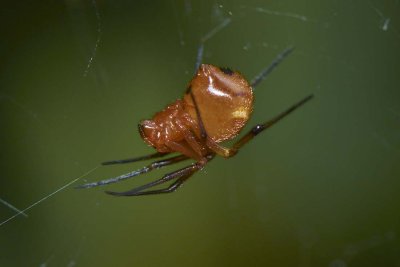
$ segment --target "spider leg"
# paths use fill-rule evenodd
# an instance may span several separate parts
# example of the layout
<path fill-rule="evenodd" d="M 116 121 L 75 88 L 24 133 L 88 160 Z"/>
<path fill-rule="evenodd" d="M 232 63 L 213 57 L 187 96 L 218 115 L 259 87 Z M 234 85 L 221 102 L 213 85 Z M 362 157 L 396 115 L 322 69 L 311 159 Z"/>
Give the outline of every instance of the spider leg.
<path fill-rule="evenodd" d="M 143 174 L 147 173 L 155 169 L 157 169 L 189 159 L 190 158 L 184 155 L 180 155 L 166 159 L 158 161 L 156 161 L 142 168 L 126 174 L 121 175 L 116 177 L 103 180 L 95 182 L 85 184 L 75 187 L 80 189 L 83 188 L 89 188 L 106 185 L 113 183 L 115 183 Z"/>
<path fill-rule="evenodd" d="M 227 18 L 224 20 L 218 25 L 210 31 L 200 39 L 200 45 L 198 49 L 197 54 L 195 68 L 195 75 L 201 63 L 203 58 L 204 46 L 205 42 L 208 40 L 218 32 L 227 26 L 231 21 L 231 19 L 229 18 Z"/>
<path fill-rule="evenodd" d="M 169 186 L 165 188 L 155 190 L 141 191 L 128 195 L 131 196 L 152 195 L 157 194 L 170 193 L 174 192 L 186 181 L 196 172 L 194 171 L 192 172 L 179 178 Z M 106 192 L 109 193 L 111 192 Z"/>
<path fill-rule="evenodd" d="M 158 152 L 151 154 L 134 158 L 118 160 L 107 161 L 100 164 L 105 165 L 121 164 L 134 162 L 146 160 L 150 159 L 157 158 L 165 156 L 170 153 L 163 153 Z"/>
<path fill-rule="evenodd" d="M 264 69 L 255 77 L 253 79 L 250 84 L 253 88 L 253 89 L 271 73 L 273 69 L 274 69 L 291 53 L 294 49 L 294 47 L 288 47 L 282 52 L 273 60 L 269 66 Z"/>
<path fill-rule="evenodd" d="M 108 195 L 109 194 L 116 196 L 134 196 L 150 194 L 166 193 L 175 191 L 180 185 L 192 175 L 196 172 L 204 167 L 204 165 L 214 157 L 214 153 L 206 158 L 202 161 L 196 162 L 188 166 L 173 172 L 169 173 L 165 175 L 161 178 L 157 180 L 144 185 L 140 186 L 128 191 L 123 192 L 119 192 L 105 191 Z M 179 179 L 169 187 L 165 189 L 147 191 L 143 191 L 150 188 L 167 182 L 174 179 Z"/>
<path fill-rule="evenodd" d="M 257 135 L 263 131 L 269 128 L 285 117 L 304 104 L 313 98 L 313 95 L 311 94 L 295 104 L 283 112 L 279 114 L 270 120 L 266 122 L 255 126 L 246 134 L 241 138 L 230 148 L 226 148 L 215 142 L 211 139 L 207 137 L 207 145 L 216 153 L 226 158 L 234 156 L 242 146 L 243 146 L 251 140 Z"/>

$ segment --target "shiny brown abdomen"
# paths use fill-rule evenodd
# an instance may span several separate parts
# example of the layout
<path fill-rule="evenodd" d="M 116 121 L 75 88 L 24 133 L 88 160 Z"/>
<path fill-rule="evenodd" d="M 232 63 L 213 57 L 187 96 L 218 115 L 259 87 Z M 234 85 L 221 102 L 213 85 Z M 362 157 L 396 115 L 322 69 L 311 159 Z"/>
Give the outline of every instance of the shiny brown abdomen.
<path fill-rule="evenodd" d="M 189 91 L 193 94 L 199 110 L 204 127 L 208 135 L 216 142 L 220 142 L 231 139 L 237 136 L 248 120 L 252 112 L 253 102 L 253 95 L 252 88 L 244 77 L 240 74 L 229 69 L 220 68 L 212 65 L 202 64 L 197 73 L 190 83 L 188 91 L 184 96 L 184 108 L 197 123 L 197 117 L 195 108 L 191 97 Z M 198 131 L 196 135 L 201 135 Z"/>

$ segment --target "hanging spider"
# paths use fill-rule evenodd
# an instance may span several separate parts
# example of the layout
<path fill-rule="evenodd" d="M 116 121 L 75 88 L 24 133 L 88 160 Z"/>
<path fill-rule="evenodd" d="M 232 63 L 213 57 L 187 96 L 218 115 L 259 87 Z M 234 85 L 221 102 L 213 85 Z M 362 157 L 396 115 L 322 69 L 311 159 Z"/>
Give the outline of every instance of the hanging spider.
<path fill-rule="evenodd" d="M 267 129 L 305 103 L 311 99 L 314 95 L 309 95 L 269 121 L 256 125 L 230 148 L 222 146 L 222 142 L 235 138 L 246 124 L 249 119 L 253 109 L 253 89 L 294 49 L 290 48 L 285 50 L 266 68 L 249 83 L 241 74 L 228 68 L 222 68 L 207 64 L 200 64 L 202 56 L 204 41 L 198 51 L 196 67 L 197 72 L 190 82 L 182 99 L 178 99 L 163 110 L 155 114 L 151 120 L 144 120 L 138 126 L 140 134 L 146 143 L 156 149 L 157 153 L 131 159 L 110 161 L 102 163 L 103 165 L 120 164 L 158 158 L 174 153 L 179 153 L 179 155 L 154 162 L 138 170 L 113 178 L 78 186 L 78 188 L 88 188 L 117 182 L 186 160 L 191 159 L 196 161 L 188 166 L 165 175 L 160 179 L 124 192 L 118 192 L 106 191 L 106 193 L 116 196 L 134 196 L 167 193 L 174 192 L 197 171 L 201 169 L 217 155 L 227 158 L 234 156 L 240 148 L 260 133 Z M 153 190 L 148 189 L 173 180 L 176 180 L 166 188 Z"/>

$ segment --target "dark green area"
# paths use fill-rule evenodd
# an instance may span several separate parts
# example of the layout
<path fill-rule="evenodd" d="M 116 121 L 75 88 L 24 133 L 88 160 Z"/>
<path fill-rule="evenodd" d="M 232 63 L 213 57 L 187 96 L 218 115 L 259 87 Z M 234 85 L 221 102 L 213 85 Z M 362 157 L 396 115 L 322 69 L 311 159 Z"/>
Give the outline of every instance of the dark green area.
<path fill-rule="evenodd" d="M 316 95 L 313 100 L 267 132 L 260 135 L 231 160 L 216 159 L 175 194 L 137 198 L 115 198 L 102 193 L 105 188 L 78 190 L 69 187 L 27 211 L 28 218 L 20 216 L 0 227 L 0 266 L 317 266 L 341 267 L 350 266 L 400 266 L 400 88 L 399 84 L 400 4 L 398 0 L 352 1 L 189 1 L 97 1 L 99 21 L 92 1 L 22 1 L 3 3 L 0 9 L 0 141 L 0 198 L 22 210 L 93 168 L 103 161 L 138 156 L 153 152 L 140 138 L 137 128 L 138 121 L 149 117 L 182 95 L 192 75 L 200 38 L 228 17 L 232 22 L 206 43 L 204 62 L 238 70 L 250 80 L 288 46 L 296 46 L 295 51 L 263 82 L 256 88 L 254 114 L 247 128 L 270 118 L 310 93 Z M 144 162 L 125 166 L 104 166 L 85 177 L 89 182 L 111 177 L 142 167 Z M 126 190 L 158 178 L 173 167 L 107 187 L 108 190 Z M 0 205 L 0 222 L 15 214 L 13 209 Z"/>

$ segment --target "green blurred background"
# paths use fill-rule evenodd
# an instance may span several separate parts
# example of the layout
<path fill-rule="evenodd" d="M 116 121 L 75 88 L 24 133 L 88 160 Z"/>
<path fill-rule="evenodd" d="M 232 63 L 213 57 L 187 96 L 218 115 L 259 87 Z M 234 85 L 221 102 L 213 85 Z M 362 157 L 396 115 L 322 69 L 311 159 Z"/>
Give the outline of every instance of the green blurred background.
<path fill-rule="evenodd" d="M 0 266 L 324 266 L 335 267 L 358 266 L 400 266 L 400 89 L 399 84 L 400 4 L 398 0 L 346 1 L 248 1 L 91 1 L 10 1 L 2 3 L 0 10 L 0 86 L 1 160 L 0 198 L 23 209 L 107 160 L 125 158 L 151 153 L 152 149 L 145 145 L 137 132 L 136 124 L 181 96 L 192 75 L 199 39 L 228 17 L 232 22 L 206 43 L 204 62 L 236 69 L 250 79 L 286 47 L 293 45 L 297 49 L 257 88 L 254 114 L 248 127 L 271 117 L 308 94 L 314 93 L 316 98 L 247 146 L 231 160 L 216 159 L 175 194 L 134 198 L 116 198 L 103 193 L 104 188 L 76 191 L 72 186 L 52 196 L 26 212 L 29 217 L 19 216 L 0 227 Z M 100 167 L 73 185 L 115 176 L 143 166 L 144 162 L 132 165 Z M 109 190 L 125 190 L 158 178 L 174 167 L 108 187 Z M 0 221 L 16 214 L 10 208 L 0 205 Z"/>

